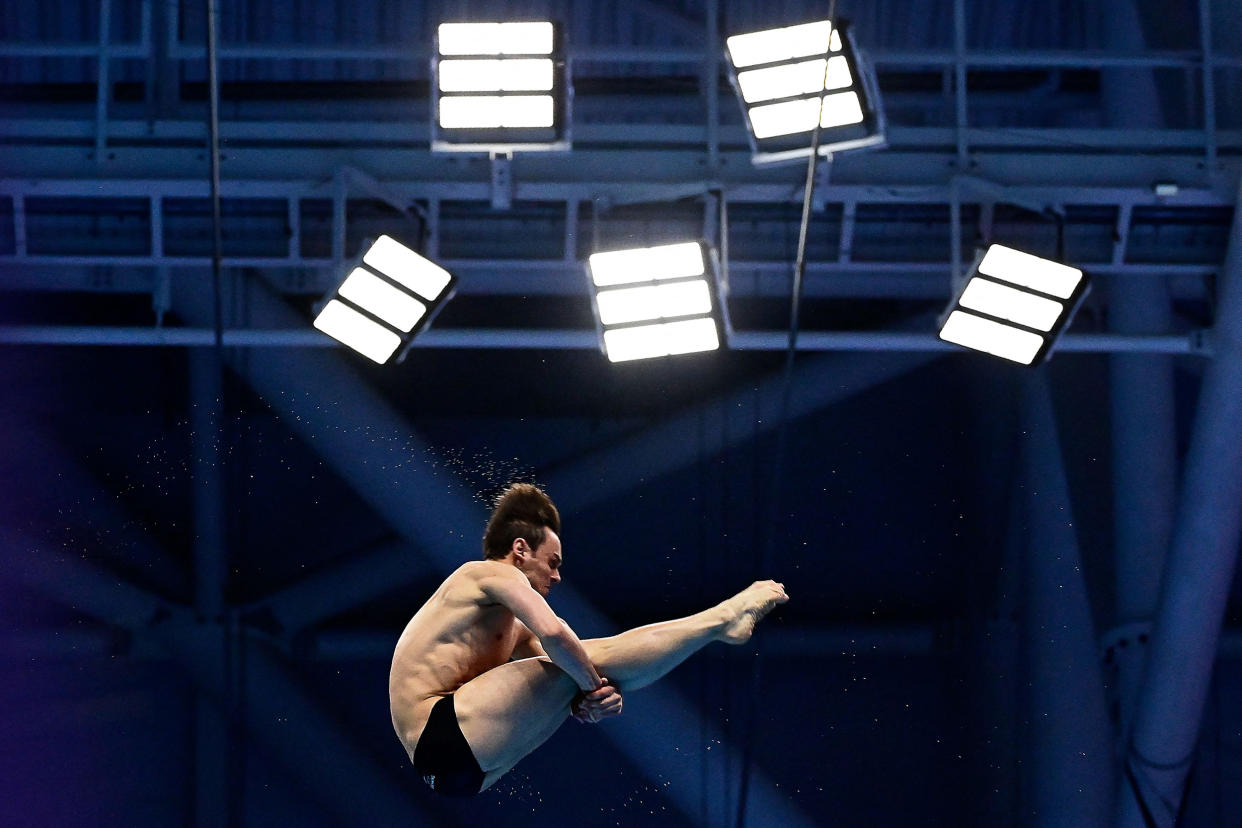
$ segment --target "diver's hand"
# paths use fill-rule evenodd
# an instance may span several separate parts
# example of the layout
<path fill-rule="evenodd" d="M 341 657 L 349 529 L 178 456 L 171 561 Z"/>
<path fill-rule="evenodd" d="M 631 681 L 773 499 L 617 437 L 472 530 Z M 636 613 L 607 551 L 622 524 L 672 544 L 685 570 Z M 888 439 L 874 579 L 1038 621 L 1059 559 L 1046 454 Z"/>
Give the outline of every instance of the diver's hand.
<path fill-rule="evenodd" d="M 573 718 L 582 723 L 596 723 L 605 718 L 618 715 L 622 712 L 623 701 L 620 691 L 614 686 L 609 683 L 607 679 L 603 679 L 605 684 L 596 690 L 589 692 L 580 692 L 571 707 L 571 714 Z"/>

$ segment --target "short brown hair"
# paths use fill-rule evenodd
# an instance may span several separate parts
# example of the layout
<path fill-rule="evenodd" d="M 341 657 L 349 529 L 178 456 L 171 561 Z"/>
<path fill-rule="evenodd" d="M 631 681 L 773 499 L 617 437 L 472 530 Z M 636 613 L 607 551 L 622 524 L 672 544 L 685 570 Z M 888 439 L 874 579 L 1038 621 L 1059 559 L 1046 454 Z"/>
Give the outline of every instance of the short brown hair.
<path fill-rule="evenodd" d="M 547 528 L 560 535 L 561 524 L 558 510 L 548 495 L 536 486 L 528 483 L 517 483 L 509 486 L 497 498 L 483 538 L 483 551 L 486 559 L 499 559 L 505 557 L 516 539 L 522 538 L 535 550 L 545 541 Z"/>

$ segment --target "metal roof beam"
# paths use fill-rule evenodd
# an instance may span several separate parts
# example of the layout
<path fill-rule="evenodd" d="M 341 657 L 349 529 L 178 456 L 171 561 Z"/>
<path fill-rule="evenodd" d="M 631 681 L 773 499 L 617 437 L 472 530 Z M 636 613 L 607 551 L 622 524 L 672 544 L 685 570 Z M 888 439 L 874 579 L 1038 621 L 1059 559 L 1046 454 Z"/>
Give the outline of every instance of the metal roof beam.
<path fill-rule="evenodd" d="M 166 282 L 174 269 L 203 268 L 207 260 L 169 257 L 127 258 L 92 255 L 0 259 L 0 264 L 8 265 L 3 289 L 33 291 L 85 291 L 103 293 L 152 293 L 156 307 L 165 307 Z M 945 300 L 950 296 L 950 264 L 923 262 L 843 262 L 808 263 L 803 293 L 804 298 L 885 298 Z M 459 277 L 457 296 L 552 296 L 588 298 L 581 263 L 552 260 L 476 260 L 436 259 L 441 265 Z M 1204 300 L 1209 296 L 1207 280 L 1219 271 L 1219 265 L 1197 264 L 1121 263 L 1083 263 L 1093 277 L 1116 277 L 1166 280 L 1174 298 Z M 271 280 L 291 294 L 322 296 L 340 276 L 329 259 L 306 259 L 263 264 L 258 260 L 224 257 L 224 267 L 252 267 L 298 274 L 285 283 L 284 273 L 273 273 Z M 730 261 L 731 281 L 729 295 L 731 300 L 765 297 L 789 298 L 789 265 L 783 261 Z"/>
<path fill-rule="evenodd" d="M 206 347 L 214 345 L 214 329 L 199 327 L 190 328 L 55 326 L 0 326 L 0 343 L 82 346 Z M 439 328 L 425 331 L 414 342 L 414 348 L 470 349 L 599 350 L 598 332 L 590 329 L 561 329 Z M 915 354 L 940 354 L 960 350 L 938 339 L 932 330 L 922 331 L 805 331 L 799 335 L 799 352 L 885 352 Z M 1056 351 L 1064 353 L 1145 353 L 1206 355 L 1212 343 L 1199 330 L 1184 334 L 1154 335 L 1131 335 L 1100 333 L 1064 334 L 1058 341 Z M 339 349 L 339 344 L 305 324 L 299 327 L 262 329 L 225 329 L 222 341 L 226 347 L 260 348 Z M 788 333 L 778 331 L 736 331 L 730 340 L 729 349 L 740 351 L 783 351 L 787 346 Z"/>
<path fill-rule="evenodd" d="M 754 167 L 739 134 L 731 137 L 722 129 L 720 175 L 705 172 L 703 148 L 709 138 L 704 128 L 605 125 L 601 139 L 555 159 L 527 154 L 513 160 L 514 201 L 590 201 L 599 197 L 618 204 L 631 199 L 635 186 L 649 188 L 642 200 L 674 200 L 720 188 L 736 201 L 795 201 L 799 189 L 786 170 Z M 1154 181 L 1174 181 L 1184 189 L 1170 204 L 1221 203 L 1225 194 L 1211 192 L 1212 177 L 1202 167 L 1203 131 L 1008 131 L 1001 133 L 969 130 L 965 133 L 978 174 L 1004 186 L 1065 191 L 1064 203 L 1078 203 L 1077 191 L 1091 202 L 1101 198 L 1090 190 L 1129 189 L 1134 203 L 1158 203 L 1150 188 Z M 490 202 L 491 188 L 487 158 L 456 163 L 430 153 L 411 128 L 397 147 L 368 137 L 364 125 L 335 140 L 332 126 L 318 121 L 297 122 L 306 134 L 320 134 L 322 142 L 291 139 L 282 146 L 225 138 L 230 150 L 223 162 L 223 197 L 275 196 L 278 182 L 298 182 L 290 196 L 331 198 L 322 182 L 334 176 L 343 161 L 362 169 L 396 193 L 403 189 L 413 197 Z M 102 180 L 103 194 L 200 196 L 205 190 L 200 149 L 188 146 L 152 146 L 109 139 L 109 159 L 101 170 L 87 145 L 38 137 L 8 142 L 0 164 L 0 176 L 14 181 L 5 191 L 39 196 L 79 189 L 79 182 Z M 822 192 L 825 201 L 848 200 L 840 186 L 871 188 L 872 200 L 899 200 L 884 189 L 948 187 L 953 133 L 939 128 L 903 136 L 894 129 L 885 153 L 841 154 L 833 162 L 833 184 Z M 1239 169 L 1236 149 L 1242 149 L 1242 132 L 1221 132 L 1220 144 L 1231 152 L 1221 165 Z M 948 195 L 929 189 L 917 201 L 948 201 Z M 33 181 L 47 182 L 43 191 L 33 191 Z"/>
<path fill-rule="evenodd" d="M 596 171 L 588 168 L 575 170 L 572 163 L 563 162 L 538 171 L 543 180 L 518 182 L 519 201 L 587 202 L 601 198 L 611 205 L 668 201 L 709 194 L 715 187 L 728 191 L 731 209 L 743 204 L 797 204 L 801 188 L 794 182 L 765 172 L 743 171 L 736 179 L 712 182 L 700 177 L 678 181 L 653 181 L 661 173 L 649 170 L 648 178 L 623 180 L 578 175 Z M 1232 194 L 1186 183 L 1174 196 L 1156 196 L 1150 179 L 1089 184 L 1077 179 L 1073 166 L 1084 159 L 1059 165 L 1055 159 L 1043 160 L 1045 174 L 1037 181 L 996 183 L 986 199 L 963 199 L 967 202 L 1020 199 L 1022 203 L 1148 206 L 1174 208 L 1225 206 L 1233 204 Z M 101 174 L 95 167 L 80 178 L 69 174 L 20 176 L 13 171 L 0 178 L 0 196 L 19 198 L 207 198 L 210 184 L 187 167 L 184 175 L 160 177 L 148 171 L 132 177 Z M 905 184 L 842 180 L 839 173 L 848 155 L 834 161 L 834 181 L 821 189 L 825 204 L 948 204 L 952 198 L 952 175 L 944 175 L 936 185 L 921 184 L 914 175 Z M 490 199 L 490 183 L 486 178 L 486 165 L 479 165 L 477 178 L 461 180 L 436 175 L 436 170 L 409 170 L 429 177 L 394 177 L 383 181 L 387 195 L 404 202 L 430 198 L 487 203 Z M 281 168 L 269 167 L 270 176 L 242 175 L 221 181 L 221 194 L 223 198 L 331 199 L 333 183 L 314 178 L 280 177 Z M 267 155 L 278 164 L 283 153 L 268 150 Z M 587 153 L 593 155 L 615 159 L 616 153 Z M 1023 156 L 1025 161 L 1035 164 L 1037 156 Z M 889 156 L 885 154 L 871 156 L 875 161 Z"/>

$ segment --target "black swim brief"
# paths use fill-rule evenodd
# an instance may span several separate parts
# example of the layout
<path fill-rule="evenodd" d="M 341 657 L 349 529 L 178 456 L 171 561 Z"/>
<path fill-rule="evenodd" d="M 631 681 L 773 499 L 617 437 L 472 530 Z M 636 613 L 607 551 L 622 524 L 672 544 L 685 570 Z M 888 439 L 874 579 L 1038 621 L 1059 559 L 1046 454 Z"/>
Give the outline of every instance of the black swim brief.
<path fill-rule="evenodd" d="M 452 796 L 471 796 L 480 792 L 485 776 L 460 729 L 455 712 L 454 696 L 450 695 L 442 698 L 434 705 L 414 752 L 413 763 L 427 784 L 437 793 Z"/>

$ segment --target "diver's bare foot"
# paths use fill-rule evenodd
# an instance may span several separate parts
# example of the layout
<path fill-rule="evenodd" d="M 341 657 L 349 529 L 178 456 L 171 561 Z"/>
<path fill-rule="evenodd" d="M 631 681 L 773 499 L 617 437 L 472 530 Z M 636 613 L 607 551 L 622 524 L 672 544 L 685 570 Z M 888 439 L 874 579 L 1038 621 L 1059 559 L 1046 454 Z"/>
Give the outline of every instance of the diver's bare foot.
<path fill-rule="evenodd" d="M 757 622 L 776 606 L 789 600 L 782 585 L 771 580 L 754 582 L 750 587 L 724 602 L 721 606 L 728 615 L 729 620 L 721 634 L 721 639 L 731 644 L 742 644 L 750 638 Z"/>

